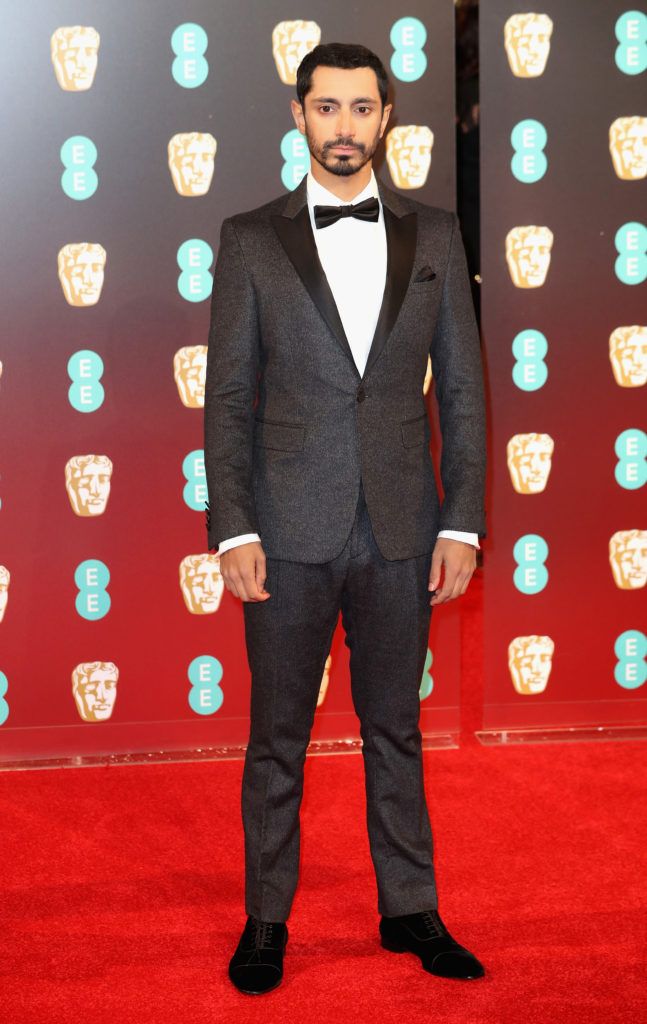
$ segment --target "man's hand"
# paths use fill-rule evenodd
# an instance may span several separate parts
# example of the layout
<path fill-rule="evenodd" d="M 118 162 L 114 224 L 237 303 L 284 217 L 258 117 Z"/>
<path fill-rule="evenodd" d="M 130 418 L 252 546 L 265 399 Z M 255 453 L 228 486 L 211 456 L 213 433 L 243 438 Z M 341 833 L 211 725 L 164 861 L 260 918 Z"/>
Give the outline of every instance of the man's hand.
<path fill-rule="evenodd" d="M 266 568 L 266 558 L 260 542 L 253 541 L 246 543 L 240 544 L 224 552 L 220 557 L 220 569 L 226 588 L 243 601 L 264 601 L 272 595 L 265 590 Z"/>
<path fill-rule="evenodd" d="M 433 552 L 431 566 L 428 589 L 437 591 L 430 600 L 430 605 L 440 604 L 464 594 L 476 566 L 476 548 L 471 544 L 455 539 L 442 537 L 437 539 Z M 442 588 L 438 590 L 440 580 L 441 568 L 444 564 L 444 578 Z"/>

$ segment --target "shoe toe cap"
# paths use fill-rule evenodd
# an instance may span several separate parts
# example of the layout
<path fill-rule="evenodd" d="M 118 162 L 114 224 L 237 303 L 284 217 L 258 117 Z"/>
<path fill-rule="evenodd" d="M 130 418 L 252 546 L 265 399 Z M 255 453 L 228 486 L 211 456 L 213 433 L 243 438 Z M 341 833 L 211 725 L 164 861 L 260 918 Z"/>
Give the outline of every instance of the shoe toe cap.
<path fill-rule="evenodd" d="M 431 962 L 428 969 L 433 973 L 442 977 L 468 979 L 477 978 L 484 975 L 484 967 L 473 955 L 466 951 L 450 950 L 436 955 Z"/>
<path fill-rule="evenodd" d="M 277 985 L 281 979 L 282 973 L 278 967 L 270 964 L 257 964 L 255 965 L 233 965 L 229 967 L 229 975 L 234 985 L 242 991 L 255 994 L 265 992 Z"/>

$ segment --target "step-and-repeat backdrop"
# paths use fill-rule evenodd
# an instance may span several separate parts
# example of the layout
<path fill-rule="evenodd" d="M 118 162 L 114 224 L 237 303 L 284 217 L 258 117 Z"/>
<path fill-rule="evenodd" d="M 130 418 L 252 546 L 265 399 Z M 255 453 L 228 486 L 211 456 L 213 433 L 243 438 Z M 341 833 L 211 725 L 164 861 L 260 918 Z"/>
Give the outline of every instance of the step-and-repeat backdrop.
<path fill-rule="evenodd" d="M 388 184 L 435 205 L 454 208 L 453 7 L 451 0 L 346 4 L 337 0 L 300 3 L 149 0 L 111 2 L 36 0 L 4 9 L 0 42 L 6 151 L 0 185 L 3 213 L 0 414 L 0 760 L 236 746 L 248 741 L 249 685 L 241 602 L 224 589 L 217 556 L 207 550 L 202 423 L 204 380 L 212 275 L 222 219 L 295 188 L 309 167 L 309 154 L 290 112 L 298 63 L 319 41 L 359 41 L 381 55 L 394 85 L 395 109 L 376 172 Z M 420 687 L 423 734 L 451 732 L 458 726 L 459 608 L 434 609 L 427 662 Z M 340 624 L 324 672 L 313 740 L 359 738 L 349 689 L 347 649 Z M 438 448 L 438 428 L 431 367 L 424 382 Z"/>
<path fill-rule="evenodd" d="M 491 411 L 489 533 L 485 579 L 485 729 L 647 723 L 647 485 L 647 13 L 617 1 L 553 0 L 528 11 L 511 0 L 483 0 L 481 6 L 482 313 Z"/>

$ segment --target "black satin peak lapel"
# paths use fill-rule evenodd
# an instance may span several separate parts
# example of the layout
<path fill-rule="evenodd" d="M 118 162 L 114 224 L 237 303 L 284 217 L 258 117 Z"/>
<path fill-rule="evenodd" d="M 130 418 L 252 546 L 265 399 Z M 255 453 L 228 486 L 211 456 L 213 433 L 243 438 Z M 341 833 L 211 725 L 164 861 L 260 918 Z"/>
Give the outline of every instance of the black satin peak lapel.
<path fill-rule="evenodd" d="M 291 218 L 280 215 L 272 215 L 271 220 L 285 250 L 322 316 L 359 376 L 332 291 L 320 261 L 312 230 L 307 203 L 305 203 L 295 217 Z"/>
<path fill-rule="evenodd" d="M 383 299 L 377 325 L 368 356 L 364 374 L 366 376 L 381 352 L 395 324 L 406 293 L 412 272 L 417 240 L 417 213 L 413 211 L 398 218 L 384 203 L 383 209 L 387 246 L 387 271 Z"/>

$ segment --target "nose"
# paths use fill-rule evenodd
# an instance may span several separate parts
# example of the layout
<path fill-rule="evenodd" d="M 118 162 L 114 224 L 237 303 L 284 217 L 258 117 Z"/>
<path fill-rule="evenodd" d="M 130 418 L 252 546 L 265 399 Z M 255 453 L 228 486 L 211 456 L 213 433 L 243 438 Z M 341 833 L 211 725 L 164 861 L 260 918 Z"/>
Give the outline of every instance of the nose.
<path fill-rule="evenodd" d="M 351 124 L 350 111 L 341 109 L 337 121 L 337 133 L 338 137 L 345 139 L 349 137 L 354 137 L 354 132 Z"/>

